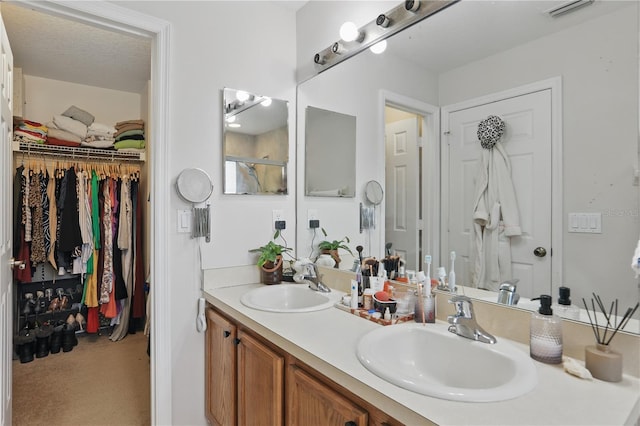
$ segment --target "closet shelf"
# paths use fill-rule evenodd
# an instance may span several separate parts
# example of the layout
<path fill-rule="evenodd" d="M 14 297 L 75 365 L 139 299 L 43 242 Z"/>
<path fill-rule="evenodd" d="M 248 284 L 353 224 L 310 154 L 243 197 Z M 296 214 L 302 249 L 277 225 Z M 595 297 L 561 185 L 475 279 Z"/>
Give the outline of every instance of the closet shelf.
<path fill-rule="evenodd" d="M 47 145 L 17 141 L 12 141 L 13 151 L 28 154 L 34 154 L 73 158 L 72 159 L 125 161 L 145 162 L 145 152 L 133 152 L 83 147 L 72 147 L 52 145 Z"/>

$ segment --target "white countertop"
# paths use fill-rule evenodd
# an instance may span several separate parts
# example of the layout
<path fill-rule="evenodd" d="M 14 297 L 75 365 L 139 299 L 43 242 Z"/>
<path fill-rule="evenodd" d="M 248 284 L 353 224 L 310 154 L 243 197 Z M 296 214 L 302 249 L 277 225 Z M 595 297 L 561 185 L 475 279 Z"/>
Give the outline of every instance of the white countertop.
<path fill-rule="evenodd" d="M 560 365 L 549 365 L 534 361 L 538 372 L 538 384 L 534 390 L 518 398 L 500 402 L 482 403 L 456 402 L 421 395 L 395 386 L 369 372 L 356 358 L 356 347 L 361 335 L 382 326 L 335 308 L 306 313 L 271 313 L 245 307 L 239 300 L 242 294 L 263 284 L 247 284 L 205 290 L 205 298 L 214 306 L 299 359 L 397 419 L 407 424 L 427 423 L 426 419 L 441 425 L 475 424 L 546 425 L 604 425 L 635 424 L 640 414 L 640 379 L 626 375 L 620 383 L 611 383 L 598 380 L 583 380 L 565 373 Z M 528 346 L 509 341 L 514 346 L 528 354 Z M 400 324 L 391 327 L 404 327 Z"/>

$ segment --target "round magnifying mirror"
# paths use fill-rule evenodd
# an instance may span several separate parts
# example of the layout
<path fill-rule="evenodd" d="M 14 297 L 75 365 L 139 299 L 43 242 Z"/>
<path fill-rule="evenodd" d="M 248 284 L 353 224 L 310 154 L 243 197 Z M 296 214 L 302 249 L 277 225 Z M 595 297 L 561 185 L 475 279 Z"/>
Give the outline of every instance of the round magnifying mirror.
<path fill-rule="evenodd" d="M 213 183 L 209 175 L 204 170 L 197 168 L 189 168 L 183 170 L 178 176 L 176 182 L 177 193 L 186 201 L 194 203 L 200 203 L 206 201 L 212 193 L 213 189 Z"/>
<path fill-rule="evenodd" d="M 365 190 L 365 196 L 368 202 L 374 205 L 378 205 L 382 202 L 383 198 L 383 190 L 381 184 L 375 180 L 371 180 L 366 183 Z"/>

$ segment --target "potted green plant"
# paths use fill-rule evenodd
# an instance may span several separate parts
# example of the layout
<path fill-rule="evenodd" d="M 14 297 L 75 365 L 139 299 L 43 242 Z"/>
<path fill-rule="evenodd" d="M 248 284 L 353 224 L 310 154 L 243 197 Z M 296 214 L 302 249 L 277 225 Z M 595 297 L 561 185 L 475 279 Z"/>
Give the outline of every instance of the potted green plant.
<path fill-rule="evenodd" d="M 323 240 L 318 244 L 318 248 L 321 254 L 328 254 L 332 257 L 335 262 L 334 268 L 338 268 L 341 260 L 339 256 L 338 250 L 341 249 L 345 250 L 353 256 L 353 253 L 347 245 L 351 240 L 346 236 L 339 240 Z M 323 235 L 327 238 L 327 234 L 324 228 L 321 228 Z"/>
<path fill-rule="evenodd" d="M 265 245 L 254 249 L 250 249 L 249 252 L 258 253 L 257 265 L 260 269 L 261 273 L 261 281 L 265 284 L 278 284 L 282 281 L 283 261 L 283 254 L 291 250 L 292 249 L 277 243 L 275 241 L 280 235 L 280 230 L 277 230 L 274 235 L 272 241 L 270 241 Z"/>

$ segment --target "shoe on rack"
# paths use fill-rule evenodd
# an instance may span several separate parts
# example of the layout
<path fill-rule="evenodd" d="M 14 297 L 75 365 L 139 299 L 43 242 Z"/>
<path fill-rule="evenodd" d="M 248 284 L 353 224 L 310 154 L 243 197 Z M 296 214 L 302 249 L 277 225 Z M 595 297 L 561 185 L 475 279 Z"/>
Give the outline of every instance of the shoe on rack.
<path fill-rule="evenodd" d="M 60 305 L 60 300 L 58 297 L 54 297 L 48 307 L 47 311 L 52 312 L 53 312 L 59 309 Z"/>
<path fill-rule="evenodd" d="M 77 345 L 77 339 L 75 335 L 75 329 L 74 325 L 64 324 L 62 330 L 61 346 L 63 352 L 67 352 L 72 351 L 73 347 Z"/>
<path fill-rule="evenodd" d="M 29 330 L 23 329 L 18 336 L 15 337 L 16 350 L 19 356 L 21 363 L 26 363 L 30 362 L 34 360 L 34 355 L 36 347 L 36 338 L 35 334 Z"/>
<path fill-rule="evenodd" d="M 79 330 L 84 331 L 84 326 L 86 325 L 86 321 L 84 316 L 80 313 L 82 312 L 78 312 L 75 317 L 75 320 L 79 327 Z"/>
<path fill-rule="evenodd" d="M 34 313 L 35 309 L 37 305 L 36 301 L 32 298 L 28 298 L 25 302 L 24 307 L 22 312 L 25 317 Z"/>
<path fill-rule="evenodd" d="M 53 333 L 53 327 L 50 325 L 44 325 L 36 330 L 35 334 L 36 336 L 36 358 L 41 358 L 45 357 L 49 354 L 50 350 L 50 338 Z"/>
<path fill-rule="evenodd" d="M 63 310 L 68 309 L 69 305 L 69 300 L 67 296 L 65 295 L 63 295 L 60 302 L 59 310 Z"/>
<path fill-rule="evenodd" d="M 62 333 L 64 324 L 59 324 L 54 327 L 50 339 L 50 351 L 52 354 L 56 354 L 60 352 L 61 347 L 62 343 Z"/>

